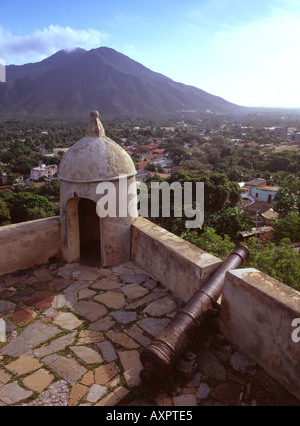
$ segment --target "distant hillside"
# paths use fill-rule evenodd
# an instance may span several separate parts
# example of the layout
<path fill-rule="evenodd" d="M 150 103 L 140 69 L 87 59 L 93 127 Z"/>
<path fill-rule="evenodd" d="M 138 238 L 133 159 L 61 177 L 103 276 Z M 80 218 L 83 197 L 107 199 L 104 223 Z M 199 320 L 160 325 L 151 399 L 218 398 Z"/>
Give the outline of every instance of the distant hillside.
<path fill-rule="evenodd" d="M 88 51 L 81 49 L 77 49 L 71 52 L 61 51 L 40 62 L 27 64 L 20 66 L 6 66 L 7 83 L 0 83 L 0 119 L 35 117 L 74 117 L 85 116 L 93 109 L 99 110 L 101 116 L 147 116 L 172 115 L 179 114 L 184 104 L 184 110 L 192 110 L 199 113 L 209 110 L 216 113 L 237 114 L 245 112 L 247 109 L 228 102 L 220 97 L 214 96 L 197 88 L 178 83 L 161 74 L 154 72 L 124 55 L 110 48 L 102 47 Z"/>

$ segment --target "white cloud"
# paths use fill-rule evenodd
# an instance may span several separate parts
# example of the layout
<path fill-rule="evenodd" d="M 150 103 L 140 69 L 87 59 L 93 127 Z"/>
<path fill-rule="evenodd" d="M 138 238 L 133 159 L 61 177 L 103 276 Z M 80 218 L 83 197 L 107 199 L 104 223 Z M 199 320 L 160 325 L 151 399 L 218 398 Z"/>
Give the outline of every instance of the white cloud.
<path fill-rule="evenodd" d="M 80 47 L 88 50 L 100 46 L 102 42 L 106 39 L 107 35 L 93 29 L 83 30 L 74 29 L 69 27 L 63 27 L 56 25 L 51 25 L 41 30 L 37 29 L 31 34 L 23 36 L 16 36 L 9 32 L 0 26 L 0 55 L 5 59 L 7 63 L 21 64 L 25 63 L 38 61 L 62 49 L 71 50 Z"/>

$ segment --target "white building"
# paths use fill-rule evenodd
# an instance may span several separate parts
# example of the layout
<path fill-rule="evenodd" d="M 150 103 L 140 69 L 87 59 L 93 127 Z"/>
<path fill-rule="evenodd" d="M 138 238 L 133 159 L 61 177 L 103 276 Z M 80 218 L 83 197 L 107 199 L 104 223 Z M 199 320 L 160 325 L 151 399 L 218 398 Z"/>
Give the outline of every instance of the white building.
<path fill-rule="evenodd" d="M 56 165 L 51 165 L 47 166 L 43 164 L 43 165 L 31 169 L 31 179 L 37 181 L 42 177 L 49 178 L 53 177 L 57 172 L 57 170 L 58 170 Z"/>

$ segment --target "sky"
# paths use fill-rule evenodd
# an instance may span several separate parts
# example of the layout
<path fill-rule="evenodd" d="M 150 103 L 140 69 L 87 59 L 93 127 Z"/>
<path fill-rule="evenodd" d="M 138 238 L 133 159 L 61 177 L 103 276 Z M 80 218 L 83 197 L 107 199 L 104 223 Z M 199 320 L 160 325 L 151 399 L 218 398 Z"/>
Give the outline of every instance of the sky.
<path fill-rule="evenodd" d="M 145 66 L 178 82 L 194 86 L 239 105 L 261 107 L 300 108 L 300 0 L 37 0 L 0 0 L 0 63 L 4 65 L 37 62 L 63 49 L 70 50 L 79 47 L 88 50 L 102 46 L 110 47 L 141 63 Z"/>

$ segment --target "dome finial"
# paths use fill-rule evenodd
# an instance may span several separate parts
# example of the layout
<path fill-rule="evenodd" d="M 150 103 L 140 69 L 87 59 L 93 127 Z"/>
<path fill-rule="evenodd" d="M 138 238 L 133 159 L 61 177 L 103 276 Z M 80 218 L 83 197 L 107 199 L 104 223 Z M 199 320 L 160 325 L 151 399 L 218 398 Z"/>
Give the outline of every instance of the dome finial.
<path fill-rule="evenodd" d="M 98 137 L 105 136 L 105 131 L 103 126 L 99 118 L 99 112 L 97 111 L 94 111 L 90 112 L 90 122 L 86 133 L 86 137 Z"/>

